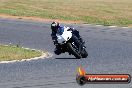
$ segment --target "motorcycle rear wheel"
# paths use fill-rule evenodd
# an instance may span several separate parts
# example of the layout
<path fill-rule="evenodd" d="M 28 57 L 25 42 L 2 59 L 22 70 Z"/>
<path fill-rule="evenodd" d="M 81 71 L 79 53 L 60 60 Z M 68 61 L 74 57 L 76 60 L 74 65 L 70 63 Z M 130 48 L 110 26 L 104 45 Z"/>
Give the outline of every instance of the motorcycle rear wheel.
<path fill-rule="evenodd" d="M 81 54 L 82 58 L 86 58 L 88 55 L 87 51 L 84 49 Z"/>

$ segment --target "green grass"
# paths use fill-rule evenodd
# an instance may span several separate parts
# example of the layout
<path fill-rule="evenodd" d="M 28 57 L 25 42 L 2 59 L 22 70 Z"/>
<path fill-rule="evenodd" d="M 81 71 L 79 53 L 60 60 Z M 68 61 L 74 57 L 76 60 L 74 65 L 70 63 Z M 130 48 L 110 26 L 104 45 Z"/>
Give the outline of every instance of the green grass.
<path fill-rule="evenodd" d="M 20 47 L 9 45 L 10 46 L 0 45 L 0 61 L 5 61 L 18 60 L 27 59 L 39 56 L 43 55 L 42 54 L 42 53 L 38 51 L 26 49 Z"/>
<path fill-rule="evenodd" d="M 0 0 L 0 14 L 7 14 L 15 16 L 37 17 L 44 18 L 57 19 L 66 20 L 77 21 L 81 21 L 85 23 L 99 24 L 106 25 L 111 25 L 128 26 L 132 26 L 132 0 Z"/>

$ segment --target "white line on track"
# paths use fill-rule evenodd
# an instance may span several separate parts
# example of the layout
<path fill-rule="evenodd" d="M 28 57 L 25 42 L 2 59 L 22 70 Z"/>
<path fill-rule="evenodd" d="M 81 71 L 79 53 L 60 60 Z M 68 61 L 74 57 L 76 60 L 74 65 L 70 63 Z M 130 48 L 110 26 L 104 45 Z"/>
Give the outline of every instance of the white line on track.
<path fill-rule="evenodd" d="M 35 60 L 42 59 L 49 58 L 53 56 L 51 53 L 46 52 L 46 53 L 40 50 L 33 49 L 21 47 L 25 49 L 35 50 L 43 53 L 42 54 L 41 56 L 32 58 L 19 60 L 6 61 L 1 61 L 0 63 L 8 63 L 21 62 Z M 7 46 L 9 45 L 4 45 Z"/>

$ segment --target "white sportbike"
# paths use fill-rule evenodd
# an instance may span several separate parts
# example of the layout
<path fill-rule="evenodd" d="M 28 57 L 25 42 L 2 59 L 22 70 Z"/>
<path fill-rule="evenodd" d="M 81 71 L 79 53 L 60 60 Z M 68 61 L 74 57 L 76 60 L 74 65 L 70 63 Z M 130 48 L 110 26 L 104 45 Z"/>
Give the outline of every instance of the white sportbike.
<path fill-rule="evenodd" d="M 60 28 L 57 32 L 56 34 L 58 43 L 59 43 L 59 45 L 61 48 L 62 53 L 68 52 L 70 56 L 72 54 L 73 55 L 77 58 L 79 59 L 82 58 L 86 58 L 88 55 L 87 51 L 85 50 L 86 46 L 85 48 L 84 43 L 81 43 L 79 39 L 73 34 L 71 30 L 70 31 L 68 27 L 63 27 L 65 28 Z"/>

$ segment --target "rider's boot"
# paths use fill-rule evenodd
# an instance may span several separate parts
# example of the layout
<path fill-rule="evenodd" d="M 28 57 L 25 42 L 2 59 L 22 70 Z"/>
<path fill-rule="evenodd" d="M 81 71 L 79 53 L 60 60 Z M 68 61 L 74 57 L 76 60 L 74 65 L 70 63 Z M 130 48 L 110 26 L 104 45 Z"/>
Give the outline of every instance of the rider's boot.
<path fill-rule="evenodd" d="M 60 55 L 62 52 L 61 53 L 61 48 L 58 46 L 57 45 L 54 51 L 54 52 L 56 55 Z"/>

